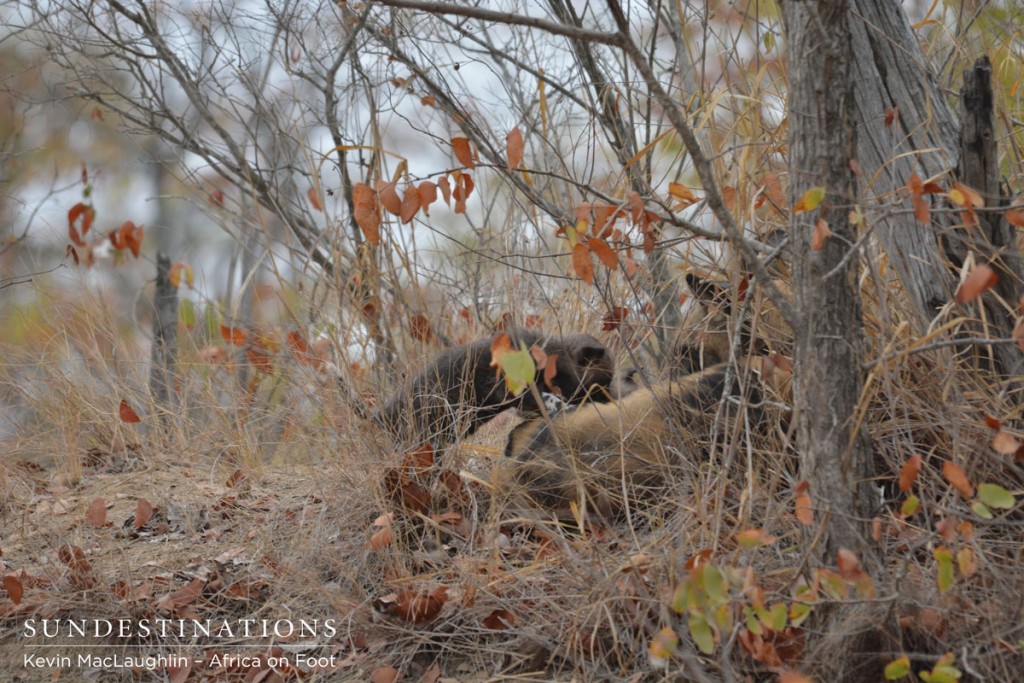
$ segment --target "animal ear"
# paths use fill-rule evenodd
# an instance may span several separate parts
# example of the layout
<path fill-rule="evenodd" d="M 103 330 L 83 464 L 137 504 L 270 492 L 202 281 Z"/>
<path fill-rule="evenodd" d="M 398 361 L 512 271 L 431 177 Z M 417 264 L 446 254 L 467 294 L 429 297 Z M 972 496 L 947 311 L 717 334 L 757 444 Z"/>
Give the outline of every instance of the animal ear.
<path fill-rule="evenodd" d="M 576 357 L 577 363 L 582 366 L 597 364 L 607 357 L 607 351 L 605 347 L 598 344 L 584 344 L 577 352 Z"/>
<path fill-rule="evenodd" d="M 687 273 L 685 277 L 687 285 L 698 301 L 705 305 L 710 305 L 723 299 L 724 290 L 716 284 L 708 280 L 702 278 L 692 273 Z"/>

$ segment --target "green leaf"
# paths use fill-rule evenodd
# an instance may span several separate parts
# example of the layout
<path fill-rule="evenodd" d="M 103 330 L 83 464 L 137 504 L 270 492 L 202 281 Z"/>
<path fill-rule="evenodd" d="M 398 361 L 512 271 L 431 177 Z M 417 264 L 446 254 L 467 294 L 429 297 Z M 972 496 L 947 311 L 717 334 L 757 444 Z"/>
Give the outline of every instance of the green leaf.
<path fill-rule="evenodd" d="M 193 300 L 187 299 L 181 299 L 179 303 L 179 319 L 181 323 L 187 330 L 191 330 L 196 325 L 196 318 Z"/>
<path fill-rule="evenodd" d="M 743 609 L 746 626 L 750 632 L 756 635 L 763 635 L 763 629 L 760 621 L 752 608 L 748 606 L 744 606 Z"/>
<path fill-rule="evenodd" d="M 709 623 L 703 614 L 699 612 L 690 613 L 689 622 L 689 628 L 691 635 L 701 652 L 708 655 L 714 652 L 714 635 Z"/>
<path fill-rule="evenodd" d="M 994 515 L 986 505 L 980 501 L 975 501 L 972 505 L 972 509 L 976 515 L 984 519 L 989 520 L 994 519 Z"/>
<path fill-rule="evenodd" d="M 509 351 L 503 354 L 498 362 L 504 374 L 508 388 L 515 396 L 521 393 L 536 379 L 536 364 L 531 354 L 525 347 L 518 351 Z"/>
<path fill-rule="evenodd" d="M 1016 503 L 1014 495 L 1009 491 L 1001 486 L 995 484 L 983 483 L 978 486 L 978 499 L 990 508 L 1005 509 L 1012 509 Z"/>
<path fill-rule="evenodd" d="M 769 614 L 770 620 L 767 625 L 773 630 L 777 632 L 781 632 L 785 629 L 788 617 L 788 611 L 784 603 L 778 603 L 772 607 Z"/>
<path fill-rule="evenodd" d="M 673 598 L 672 606 L 675 611 L 680 614 L 687 612 L 700 610 L 701 606 L 700 596 L 698 596 L 695 585 L 692 580 L 688 579 L 678 587 Z"/>
<path fill-rule="evenodd" d="M 910 517 L 920 508 L 920 499 L 915 495 L 910 495 L 904 502 L 901 507 L 901 514 L 905 517 Z"/>
<path fill-rule="evenodd" d="M 808 190 L 802 195 L 793 208 L 793 213 L 800 213 L 814 210 L 819 206 L 824 199 L 826 194 L 826 188 L 822 186 L 817 186 Z"/>
<path fill-rule="evenodd" d="M 765 33 L 763 37 L 763 41 L 764 47 L 766 52 L 770 52 L 774 48 L 776 40 L 775 32 L 770 31 Z"/>
<path fill-rule="evenodd" d="M 901 679 L 909 675 L 910 671 L 910 662 L 908 656 L 903 656 L 885 665 L 884 676 L 886 680 L 892 681 Z"/>
<path fill-rule="evenodd" d="M 724 577 L 721 571 L 709 563 L 702 568 L 702 581 L 704 589 L 712 605 L 719 605 L 728 602 L 728 597 Z"/>
<path fill-rule="evenodd" d="M 946 592 L 953 586 L 954 571 L 953 556 L 949 549 L 943 547 L 935 548 L 933 554 L 938 563 L 938 586 L 941 592 Z"/>
<path fill-rule="evenodd" d="M 799 602 L 795 602 L 791 604 L 789 612 L 789 619 L 792 626 L 799 626 L 804 622 L 811 612 L 812 608 L 810 604 Z"/>
<path fill-rule="evenodd" d="M 220 329 L 222 322 L 222 317 L 216 305 L 208 303 L 204 310 L 204 326 L 208 339 L 220 339 Z"/>
<path fill-rule="evenodd" d="M 933 683 L 956 683 L 960 678 L 962 674 L 958 669 L 949 665 L 937 665 L 932 671 L 929 680 Z"/>

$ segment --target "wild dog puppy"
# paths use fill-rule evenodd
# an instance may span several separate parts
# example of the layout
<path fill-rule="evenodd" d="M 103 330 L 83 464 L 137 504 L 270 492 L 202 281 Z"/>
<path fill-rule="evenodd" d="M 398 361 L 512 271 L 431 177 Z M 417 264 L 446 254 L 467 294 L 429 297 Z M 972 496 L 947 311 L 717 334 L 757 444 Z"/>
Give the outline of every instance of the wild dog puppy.
<path fill-rule="evenodd" d="M 375 420 L 393 434 L 397 441 L 404 445 L 430 444 L 437 450 L 473 432 L 481 425 L 510 407 L 532 415 L 543 414 L 537 399 L 539 392 L 549 392 L 571 405 L 586 400 L 611 401 L 614 376 L 614 363 L 608 349 L 596 339 L 586 334 L 573 334 L 562 337 L 545 335 L 535 330 L 522 330 L 510 333 L 513 347 L 538 345 L 556 364 L 556 372 L 549 388 L 539 372 L 533 386 L 516 396 L 507 387 L 504 377 L 491 366 L 492 337 L 444 350 L 425 367 L 405 381 L 374 416 Z"/>
<path fill-rule="evenodd" d="M 641 388 L 612 404 L 589 404 L 550 419 L 536 419 L 519 425 L 509 436 L 505 459 L 497 465 L 494 477 L 497 490 L 525 496 L 527 505 L 558 511 L 568 511 L 571 501 L 580 505 L 585 497 L 587 509 L 609 519 L 619 516 L 625 506 L 664 493 L 672 468 L 705 458 L 717 424 L 722 428 L 733 423 L 739 407 L 722 397 L 744 397 L 748 406 L 761 404 L 760 382 L 750 374 L 760 369 L 760 358 L 731 367 L 721 363 L 698 373 Z"/>
<path fill-rule="evenodd" d="M 733 298 L 727 288 L 713 282 L 688 273 L 685 280 L 695 300 L 670 349 L 668 361 L 673 376 L 683 376 L 728 360 L 738 326 L 740 337 L 735 347 L 739 356 L 758 356 L 774 351 L 788 356 L 791 351 L 792 331 L 779 312 L 765 297 L 755 294 L 754 300 L 743 306 L 744 319 L 738 324 L 732 313 Z M 789 292 L 788 284 L 780 280 L 774 280 L 776 287 L 786 296 Z"/>

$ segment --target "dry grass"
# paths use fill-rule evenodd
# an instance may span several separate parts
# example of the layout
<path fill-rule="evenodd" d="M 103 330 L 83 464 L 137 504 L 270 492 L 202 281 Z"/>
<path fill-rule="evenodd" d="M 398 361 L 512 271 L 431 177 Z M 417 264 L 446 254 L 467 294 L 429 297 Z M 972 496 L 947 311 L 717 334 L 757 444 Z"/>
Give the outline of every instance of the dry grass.
<path fill-rule="evenodd" d="M 1 677 L 11 680 L 76 680 L 87 673 L 77 665 L 60 670 L 25 668 L 23 654 L 65 652 L 82 639 L 25 637 L 26 619 L 199 618 L 203 620 L 335 620 L 331 635 L 227 638 L 182 636 L 86 639 L 107 653 L 187 653 L 193 656 L 281 654 L 294 666 L 306 655 L 333 656 L 333 666 L 322 670 L 304 665 L 269 673 L 264 665 L 211 667 L 193 664 L 189 680 L 363 680 L 396 669 L 408 680 L 768 680 L 774 668 L 748 654 L 740 638 L 754 583 L 762 589 L 765 607 L 794 605 L 794 588 L 813 574 L 807 534 L 793 516 L 797 465 L 785 428 L 774 422 L 718 437 L 709 462 L 682 461 L 657 504 L 632 508 L 630 521 L 557 524 L 538 514 L 524 516 L 490 495 L 490 471 L 516 418 L 504 415 L 415 478 L 434 495 L 422 516 L 405 510 L 382 490 L 381 468 L 400 459 L 345 401 L 333 382 L 282 355 L 277 375 L 261 379 L 253 393 L 238 388 L 230 371 L 187 360 L 179 383 L 180 406 L 162 413 L 146 396 L 143 355 L 94 323 L 87 331 L 37 330 L 38 340 L 4 347 L 3 398 L 12 414 L 0 475 L 2 568 L 23 587 L 20 603 L 0 599 Z M 1021 567 L 1024 530 L 1018 506 L 984 521 L 941 474 L 944 461 L 957 463 L 975 486 L 988 481 L 1018 492 L 1024 488 L 1021 465 L 991 449 L 985 414 L 1019 425 L 1019 407 L 982 373 L 945 350 L 897 356 L 875 368 L 865 399 L 865 420 L 875 445 L 881 486 L 896 499 L 879 511 L 881 567 L 868 567 L 875 595 L 836 601 L 839 614 L 828 633 L 815 633 L 813 617 L 795 645 L 773 635 L 783 666 L 826 677 L 831 671 L 910 655 L 914 671 L 930 668 L 947 651 L 969 679 L 1012 680 L 1023 667 L 1024 577 Z M 701 656 L 675 606 L 696 559 L 721 569 L 730 584 L 730 601 L 711 656 Z M 901 520 L 894 477 L 914 453 L 925 459 L 913 490 L 923 503 L 914 515 Z M 867 318 L 874 356 L 907 347 L 872 305 Z M 830 661 L 829 642 L 878 632 L 862 662 Z M 664 669 L 652 665 L 648 648 L 665 627 L 683 636 Z M 960 561 L 950 591 L 938 590 L 935 549 L 947 546 Z M 752 549 L 737 543 L 736 533 L 757 528 L 776 540 Z M 447 494 L 435 478 L 440 470 L 462 471 L 462 490 Z M 119 421 L 117 405 L 123 397 L 144 417 L 138 425 Z M 141 680 L 183 680 L 181 671 L 138 671 Z M 92 680 L 133 679 L 132 671 L 106 666 Z M 390 512 L 392 541 L 381 545 L 375 519 Z M 111 349 L 89 357 L 82 339 L 106 338 Z M 153 518 L 137 529 L 138 500 L 153 504 Z M 100 527 L 87 511 L 101 498 L 107 524 Z M 356 392 L 377 393 L 354 374 L 345 381 Z"/>

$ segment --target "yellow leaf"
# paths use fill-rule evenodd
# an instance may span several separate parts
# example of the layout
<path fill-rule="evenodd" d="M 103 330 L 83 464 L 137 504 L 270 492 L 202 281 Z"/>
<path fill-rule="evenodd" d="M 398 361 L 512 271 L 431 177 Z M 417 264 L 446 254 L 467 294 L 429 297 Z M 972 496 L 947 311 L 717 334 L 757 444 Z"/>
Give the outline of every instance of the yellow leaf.
<path fill-rule="evenodd" d="M 793 208 L 793 212 L 796 213 L 811 211 L 817 208 L 825 198 L 826 192 L 826 188 L 822 186 L 816 186 L 806 191 L 800 198 Z"/>

